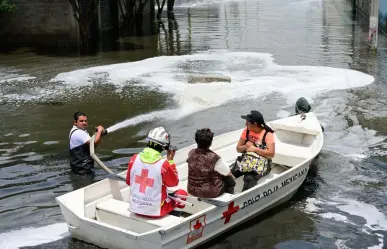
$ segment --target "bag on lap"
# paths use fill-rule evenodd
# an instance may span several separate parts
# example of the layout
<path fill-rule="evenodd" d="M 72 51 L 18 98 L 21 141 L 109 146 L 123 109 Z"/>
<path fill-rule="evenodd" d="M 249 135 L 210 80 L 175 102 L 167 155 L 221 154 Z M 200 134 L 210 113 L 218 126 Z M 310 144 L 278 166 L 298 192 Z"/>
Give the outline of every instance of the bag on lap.
<path fill-rule="evenodd" d="M 238 173 L 241 174 L 245 173 L 254 172 L 258 175 L 263 176 L 269 173 L 271 169 L 270 167 L 271 165 L 271 160 L 257 154 L 258 153 L 252 152 L 245 152 L 240 156 L 238 156 L 235 162 L 232 167 L 232 171 L 236 173 L 238 176 Z M 260 148 L 265 150 L 267 148 L 266 145 L 265 139 L 268 132 L 269 131 L 266 131 L 263 137 L 262 144 L 257 146 Z M 248 138 L 248 134 L 249 130 L 247 130 L 246 134 L 246 138 Z"/>

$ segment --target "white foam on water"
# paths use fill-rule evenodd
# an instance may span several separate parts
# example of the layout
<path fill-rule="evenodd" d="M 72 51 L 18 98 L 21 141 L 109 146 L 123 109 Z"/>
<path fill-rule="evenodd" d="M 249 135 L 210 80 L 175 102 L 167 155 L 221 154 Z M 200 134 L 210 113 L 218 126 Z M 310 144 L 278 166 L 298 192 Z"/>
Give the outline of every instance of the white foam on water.
<path fill-rule="evenodd" d="M 374 234 L 378 236 L 378 241 L 381 242 L 377 245 L 373 245 L 375 246 L 368 247 L 368 249 L 384 249 L 384 236 L 380 234 L 376 233 Z"/>
<path fill-rule="evenodd" d="M 9 156 L 2 156 L 1 155 L 0 160 L 7 160 L 19 157 L 32 156 L 36 155 L 36 153 L 34 152 L 26 152 L 28 153 L 15 154 L 17 155 Z"/>
<path fill-rule="evenodd" d="M 195 7 L 199 7 L 203 6 L 203 7 L 214 4 L 217 4 L 229 2 L 235 2 L 238 0 L 176 0 L 174 8 L 180 8 Z"/>
<path fill-rule="evenodd" d="M 328 213 L 318 213 L 321 209 L 317 206 L 322 204 L 327 205 L 333 206 L 342 212 L 349 215 L 361 217 L 365 220 L 365 224 L 362 225 L 362 232 L 368 235 L 374 235 L 378 236 L 379 244 L 368 247 L 368 249 L 382 249 L 384 245 L 384 236 L 376 231 L 387 231 L 387 219 L 385 215 L 381 212 L 374 206 L 370 204 L 359 201 L 336 196 L 337 197 L 331 197 L 332 201 L 325 201 L 314 198 L 307 198 L 306 202 L 307 204 L 303 211 L 310 213 L 317 214 L 325 218 L 332 218 L 338 221 L 358 226 L 361 224 L 355 224 L 349 221 L 347 217 L 342 214 Z M 343 246 L 345 241 L 341 241 L 339 245 Z"/>
<path fill-rule="evenodd" d="M 374 206 L 370 204 L 354 200 L 335 197 L 332 199 L 342 204 L 336 205 L 338 209 L 349 214 L 361 217 L 365 219 L 366 221 L 365 227 L 374 231 L 383 230 L 387 231 L 387 220 L 386 216 L 382 213 Z"/>
<path fill-rule="evenodd" d="M 327 150 L 357 159 L 362 159 L 368 156 L 363 153 L 369 152 L 373 149 L 370 147 L 377 145 L 385 140 L 386 138 L 385 136 L 377 135 L 375 130 L 364 128 L 360 125 L 355 125 L 343 130 L 339 130 L 335 132 L 326 132 L 326 135 L 324 143 L 324 149 Z"/>
<path fill-rule="evenodd" d="M 58 141 L 47 141 L 42 144 L 47 145 L 57 144 L 60 142 Z"/>
<path fill-rule="evenodd" d="M 305 212 L 310 213 L 314 213 L 320 210 L 321 209 L 317 207 L 318 204 L 322 204 L 323 202 L 319 200 L 318 200 L 315 198 L 307 198 L 306 201 L 306 205 L 304 209 Z"/>
<path fill-rule="evenodd" d="M 27 75 L 23 76 L 15 77 L 10 77 L 0 80 L 0 84 L 1 83 L 16 81 L 27 81 L 33 79 L 37 78 L 36 77 L 32 77 Z"/>
<path fill-rule="evenodd" d="M 58 223 L 50 225 L 36 228 L 34 227 L 25 228 L 4 233 L 0 234 L 0 249 L 17 249 L 23 247 L 30 246 L 34 246 L 59 240 L 66 237 L 70 235 L 67 227 L 66 223 Z"/>
<path fill-rule="evenodd" d="M 279 93 L 287 100 L 289 105 L 294 105 L 295 101 L 301 96 L 305 97 L 311 100 L 318 94 L 331 90 L 345 89 L 365 86 L 375 81 L 372 76 L 353 70 L 327 67 L 307 66 L 285 66 L 274 64 L 272 55 L 264 53 L 215 51 L 209 51 L 191 55 L 177 56 L 161 56 L 140 61 L 94 67 L 59 74 L 50 81 L 55 82 L 60 81 L 75 90 L 82 86 L 92 86 L 93 82 L 89 80 L 102 76 L 109 84 L 113 84 L 119 88 L 131 84 L 130 82 L 173 95 L 173 100 L 177 105 L 176 109 L 169 109 L 138 116 L 126 121 L 128 126 L 161 118 L 175 120 L 202 110 L 219 106 L 232 101 L 263 98 L 271 93 Z M 187 84 L 187 78 L 190 73 L 200 74 L 223 75 L 231 77 L 232 83 L 215 83 Z M 116 130 L 117 126 L 111 127 L 110 132 Z"/>
<path fill-rule="evenodd" d="M 24 142 L 15 142 L 12 144 L 21 145 L 26 145 L 35 143 L 38 141 L 26 141 Z"/>
<path fill-rule="evenodd" d="M 327 213 L 321 213 L 320 216 L 322 216 L 324 218 L 329 219 L 333 219 L 340 222 L 348 223 L 353 225 L 357 225 L 351 222 L 347 220 L 349 219 L 345 216 L 340 214 L 335 213 L 331 213 L 329 212 Z"/>
<path fill-rule="evenodd" d="M 340 239 L 336 241 L 335 244 L 336 245 L 338 249 L 350 249 L 349 247 L 344 244 L 347 240 L 340 240 Z"/>
<path fill-rule="evenodd" d="M 10 163 L 16 161 L 14 160 L 0 160 L 0 165 Z"/>
<path fill-rule="evenodd" d="M 26 137 L 31 135 L 29 134 L 23 134 L 19 135 L 19 137 Z"/>
<path fill-rule="evenodd" d="M 360 175 L 356 175 L 351 177 L 351 181 L 355 181 L 354 180 L 360 181 L 366 183 L 379 183 L 382 181 L 368 176 L 359 174 Z"/>

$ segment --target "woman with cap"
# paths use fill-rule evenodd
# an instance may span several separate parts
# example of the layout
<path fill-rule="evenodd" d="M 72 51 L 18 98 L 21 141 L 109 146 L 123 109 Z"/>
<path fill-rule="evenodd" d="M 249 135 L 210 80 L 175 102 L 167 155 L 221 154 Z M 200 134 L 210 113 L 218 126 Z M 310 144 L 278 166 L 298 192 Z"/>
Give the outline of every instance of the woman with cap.
<path fill-rule="evenodd" d="M 274 134 L 273 136 L 274 131 L 269 127 L 265 124 L 263 116 L 259 111 L 253 110 L 249 114 L 240 116 L 246 120 L 246 129 L 244 129 L 238 142 L 237 149 L 238 153 L 249 152 L 254 152 L 266 158 L 270 158 L 274 157 L 275 151 Z M 267 132 L 264 143 L 266 143 L 266 149 L 259 148 L 259 145 L 262 145 L 264 134 L 265 136 L 266 130 Z"/>
<path fill-rule="evenodd" d="M 253 110 L 248 114 L 240 116 L 246 120 L 246 129 L 244 129 L 241 135 L 237 145 L 237 152 L 242 153 L 249 152 L 253 152 L 262 157 L 268 159 L 269 169 L 270 167 L 271 158 L 273 158 L 275 153 L 275 149 L 274 132 L 270 127 L 265 124 L 263 116 L 259 111 Z M 250 188 L 255 186 L 260 177 L 261 176 L 257 173 L 253 171 L 248 173 L 244 173 L 244 186 L 242 191 Z M 235 176 L 236 172 L 232 172 Z"/>

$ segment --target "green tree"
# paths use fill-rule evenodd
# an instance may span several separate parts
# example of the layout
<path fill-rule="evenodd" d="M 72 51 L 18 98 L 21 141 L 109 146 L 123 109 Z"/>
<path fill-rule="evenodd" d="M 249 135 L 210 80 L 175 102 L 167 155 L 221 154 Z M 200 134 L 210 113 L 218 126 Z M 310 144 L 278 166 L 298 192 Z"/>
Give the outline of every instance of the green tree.
<path fill-rule="evenodd" d="M 12 4 L 7 0 L 0 0 L 0 13 L 7 12 L 15 12 L 16 9 L 14 4 Z"/>

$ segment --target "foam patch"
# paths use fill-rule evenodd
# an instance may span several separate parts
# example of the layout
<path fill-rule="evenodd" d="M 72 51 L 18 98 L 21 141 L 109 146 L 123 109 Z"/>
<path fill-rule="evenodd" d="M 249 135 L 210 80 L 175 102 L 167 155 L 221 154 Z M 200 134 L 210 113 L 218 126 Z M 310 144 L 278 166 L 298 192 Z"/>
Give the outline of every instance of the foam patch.
<path fill-rule="evenodd" d="M 25 228 L 18 230 L 11 231 L 6 233 L 0 234 L 0 249 L 17 249 L 23 247 L 30 246 L 34 246 L 55 241 L 61 239 L 70 235 L 67 227 L 66 223 L 58 223 L 50 225 L 36 228 L 31 227 L 29 228 Z"/>

